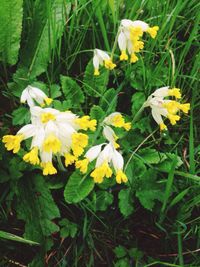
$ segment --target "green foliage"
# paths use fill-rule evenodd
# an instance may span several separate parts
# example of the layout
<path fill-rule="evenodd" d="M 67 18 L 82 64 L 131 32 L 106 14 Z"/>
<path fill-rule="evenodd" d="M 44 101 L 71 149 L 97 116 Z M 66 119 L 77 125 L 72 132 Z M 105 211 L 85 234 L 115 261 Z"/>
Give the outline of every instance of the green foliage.
<path fill-rule="evenodd" d="M 110 193 L 106 191 L 104 191 L 100 190 L 96 192 L 93 198 L 94 199 L 95 209 L 96 211 L 100 210 L 101 211 L 106 211 L 111 204 L 113 203 L 113 195 Z"/>
<path fill-rule="evenodd" d="M 119 206 L 120 212 L 125 216 L 123 217 L 127 217 L 133 213 L 134 209 L 133 203 L 133 199 L 131 193 L 131 189 L 123 189 L 119 192 L 118 196 L 119 200 Z"/>
<path fill-rule="evenodd" d="M 45 252 L 50 249 L 52 245 L 52 241 L 51 234 L 59 231 L 59 227 L 53 222 L 54 219 L 60 217 L 60 213 L 54 201 L 45 181 L 43 177 L 39 175 L 35 175 L 34 177 L 24 177 L 20 182 L 18 187 L 17 198 L 17 204 L 16 206 L 18 218 L 26 222 L 25 227 L 25 231 L 24 238 L 32 240 L 40 244 L 41 250 L 37 257 L 30 266 L 42 266 L 44 259 Z"/>
<path fill-rule="evenodd" d="M 62 162 L 55 166 L 58 170 L 58 175 L 43 177 L 37 174 L 41 171 L 40 166 L 32 166 L 21 160 L 25 152 L 22 148 L 15 156 L 0 144 L 0 230 L 1 245 L 0 266 L 20 265 L 36 267 L 49 266 L 116 266 L 120 267 L 137 266 L 200 266 L 198 254 L 200 231 L 198 212 L 200 200 L 199 189 L 200 158 L 199 149 L 199 100 L 198 87 L 199 57 L 198 26 L 200 21 L 198 1 L 123 1 L 95 1 L 46 0 L 8 1 L 2 0 L 0 6 L 1 23 L 0 27 L 1 93 L 0 123 L 2 134 L 15 134 L 22 125 L 29 123 L 30 117 L 26 106 L 20 107 L 16 99 L 27 85 L 37 86 L 54 100 L 51 106 L 61 111 L 71 109 L 79 115 L 90 113 L 91 118 L 98 120 L 97 131 L 89 133 L 90 144 L 105 142 L 102 132 L 101 121 L 112 112 L 118 111 L 129 116 L 132 128 L 129 132 L 119 129 L 114 129 L 119 137 L 120 151 L 124 158 L 124 170 L 128 178 L 127 184 L 116 184 L 115 178 L 105 179 L 103 183 L 94 185 L 93 179 L 74 170 L 74 164 L 62 172 Z M 172 127 L 166 118 L 168 132 L 160 133 L 156 124 L 152 119 L 150 106 L 142 112 L 138 112 L 147 98 L 155 89 L 167 85 L 180 87 L 184 96 L 183 103 L 191 102 L 191 112 Z M 119 49 L 112 49 L 120 20 L 124 19 L 143 20 L 151 26 L 158 25 L 160 29 L 155 40 L 144 34 L 145 49 L 140 53 L 139 61 L 133 64 L 129 61 L 119 62 Z M 100 65 L 100 76 L 93 76 L 92 51 L 95 47 L 111 53 L 117 66 L 113 71 L 109 71 Z M 25 141 L 24 148 L 28 147 L 30 141 Z M 30 242 L 40 245 L 30 246 Z M 27 251 L 21 245 L 28 247 Z M 167 255 L 178 255 L 173 257 Z"/>
<path fill-rule="evenodd" d="M 68 105 L 68 108 L 74 108 L 79 107 L 80 104 L 84 102 L 84 95 L 79 85 L 71 78 L 67 76 L 61 76 L 61 80 L 62 90 L 64 94 L 64 96 Z"/>
<path fill-rule="evenodd" d="M 109 71 L 107 69 L 103 68 L 102 67 L 101 72 L 99 76 L 95 76 L 93 75 L 94 69 L 92 62 L 93 61 L 90 61 L 87 66 L 85 70 L 83 82 L 84 87 L 83 87 L 86 94 L 90 96 L 99 97 L 101 97 L 103 93 L 107 90 L 106 85 L 107 87 L 109 75 Z"/>
<path fill-rule="evenodd" d="M 157 174 L 154 170 L 148 169 L 139 179 L 138 184 L 139 186 L 136 192 L 136 196 L 139 198 L 140 202 L 143 206 L 145 208 L 149 210 L 152 210 L 155 204 L 155 200 L 157 200 L 162 201 L 163 197 L 163 186 L 156 181 L 157 175 Z"/>
<path fill-rule="evenodd" d="M 8 64 L 13 65 L 17 63 L 19 50 L 20 46 L 21 33 L 22 29 L 23 5 L 23 0 L 11 0 L 9 1 L 5 0 L 1 0 L 0 9 L 0 16 L 1 20 L 0 29 L 0 60 L 1 60 Z"/>
<path fill-rule="evenodd" d="M 28 124 L 30 120 L 30 113 L 28 109 L 24 107 L 20 107 L 16 109 L 15 109 L 12 114 L 13 117 L 12 120 L 13 125 L 19 125 Z"/>
<path fill-rule="evenodd" d="M 75 171 L 69 178 L 64 190 L 64 197 L 66 202 L 69 203 L 77 203 L 84 199 L 91 191 L 93 189 L 94 185 L 93 179 L 90 177 L 84 176 L 84 177 L 77 172 L 79 171 Z"/>
<path fill-rule="evenodd" d="M 72 239 L 73 238 L 76 236 L 77 232 L 78 229 L 76 224 L 73 223 L 66 219 L 62 219 L 59 223 L 59 224 L 61 228 L 60 232 L 60 236 L 63 238 L 67 238 L 69 235 Z"/>
<path fill-rule="evenodd" d="M 18 236 L 14 235 L 10 233 L 8 233 L 4 231 L 0 231 L 0 238 L 5 239 L 11 240 L 13 241 L 25 243 L 31 245 L 39 245 L 39 243 L 31 241 L 32 240 L 28 240 Z"/>

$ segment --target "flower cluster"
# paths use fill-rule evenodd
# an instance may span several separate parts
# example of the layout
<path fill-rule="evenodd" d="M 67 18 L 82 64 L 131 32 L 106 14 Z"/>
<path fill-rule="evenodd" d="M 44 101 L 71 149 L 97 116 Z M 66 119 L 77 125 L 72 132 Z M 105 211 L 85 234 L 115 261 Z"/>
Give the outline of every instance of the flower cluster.
<path fill-rule="evenodd" d="M 13 153 L 17 153 L 20 149 L 20 145 L 22 141 L 32 137 L 32 140 L 29 152 L 24 155 L 23 160 L 34 165 L 39 165 L 42 167 L 44 176 L 45 175 L 58 173 L 56 169 L 53 165 L 53 158 L 63 156 L 65 159 L 65 165 L 67 166 L 75 162 L 79 156 L 83 154 L 84 150 L 88 143 L 88 136 L 79 130 L 90 130 L 94 131 L 96 128 L 96 120 L 90 120 L 89 116 L 78 117 L 77 115 L 69 111 L 61 112 L 52 108 L 43 108 L 35 105 L 36 102 L 43 106 L 45 99 L 49 102 L 47 97 L 40 89 L 28 86 L 22 93 L 21 101 L 27 102 L 30 107 L 31 119 L 31 123 L 21 128 L 16 135 L 5 135 L 2 140 L 8 150 L 13 150 Z"/>
<path fill-rule="evenodd" d="M 127 178 L 124 172 L 123 173 L 124 160 L 121 154 L 116 149 L 120 147 L 116 142 L 118 138 L 114 131 L 110 126 L 118 127 L 119 128 L 123 128 L 128 131 L 129 131 L 131 127 L 131 123 L 125 121 L 122 115 L 118 112 L 114 112 L 104 119 L 102 124 L 103 128 L 103 134 L 109 143 L 103 143 L 92 147 L 88 150 L 83 159 L 76 162 L 76 168 L 80 169 L 83 174 L 88 171 L 88 164 L 96 159 L 95 169 L 91 172 L 90 176 L 93 178 L 96 183 L 102 183 L 104 178 L 105 177 L 109 179 L 112 175 L 114 171 L 116 175 L 116 182 L 118 183 L 127 182 Z"/>
<path fill-rule="evenodd" d="M 120 59 L 121 61 L 128 60 L 128 58 L 127 51 L 130 56 L 130 62 L 133 63 L 137 62 L 138 60 L 136 53 L 140 52 L 144 47 L 144 43 L 141 39 L 143 35 L 144 32 L 148 33 L 154 39 L 156 36 L 159 29 L 159 27 L 157 26 L 151 27 L 146 23 L 142 21 L 138 20 L 134 21 L 127 19 L 123 19 L 120 24 L 118 31 L 117 38 L 118 45 L 121 52 Z M 113 63 L 111 58 L 108 54 L 108 53 L 99 49 L 94 49 L 93 66 L 94 64 L 94 75 L 97 76 L 100 74 L 99 70 L 99 66 L 104 66 L 108 69 L 111 70 L 117 66 Z"/>
<path fill-rule="evenodd" d="M 167 127 L 163 121 L 162 116 L 168 118 L 171 124 L 175 126 L 176 122 L 180 120 L 180 111 L 181 111 L 187 114 L 190 108 L 190 104 L 188 103 L 181 103 L 177 100 L 182 98 L 179 88 L 174 88 L 170 89 L 168 85 L 167 87 L 163 87 L 158 89 L 152 94 L 148 97 L 147 101 L 144 103 L 144 107 L 151 107 L 152 113 L 152 115 L 157 124 L 160 126 L 160 130 L 165 130 L 168 128 Z M 175 99 L 176 100 L 169 99 L 169 97 L 174 97 Z"/>

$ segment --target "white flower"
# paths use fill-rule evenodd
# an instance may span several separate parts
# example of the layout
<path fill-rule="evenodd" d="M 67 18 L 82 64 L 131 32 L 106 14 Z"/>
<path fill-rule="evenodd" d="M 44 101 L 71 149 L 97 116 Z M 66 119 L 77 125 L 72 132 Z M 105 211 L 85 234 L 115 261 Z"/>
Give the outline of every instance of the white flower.
<path fill-rule="evenodd" d="M 189 103 L 182 104 L 174 100 L 166 99 L 165 98 L 165 97 L 169 97 L 171 96 L 176 98 L 177 99 L 181 98 L 180 88 L 174 88 L 170 89 L 169 86 L 167 86 L 158 89 L 148 97 L 147 101 L 144 103 L 144 107 L 151 107 L 151 112 L 153 117 L 156 122 L 160 127 L 160 130 L 166 130 L 167 128 L 163 121 L 162 116 L 168 118 L 173 126 L 176 122 L 180 120 L 180 116 L 176 114 L 178 113 L 177 112 L 181 110 L 185 113 L 188 113 L 190 107 Z"/>
<path fill-rule="evenodd" d="M 33 87 L 29 85 L 23 90 L 20 101 L 22 102 L 20 103 L 27 103 L 31 107 L 35 106 L 35 102 L 42 106 L 46 105 L 44 104 L 50 105 L 52 101 L 52 99 L 47 97 L 47 95 L 41 90 L 35 87 Z"/>
<path fill-rule="evenodd" d="M 88 136 L 82 133 L 78 133 L 79 126 L 76 122 L 78 116 L 70 112 L 61 112 L 55 109 L 51 108 L 43 108 L 36 106 L 30 108 L 31 114 L 31 123 L 23 127 L 18 131 L 16 135 L 7 135 L 3 137 L 3 141 L 7 149 L 12 150 L 15 154 L 19 151 L 21 142 L 26 139 L 32 138 L 30 147 L 30 151 L 23 156 L 24 161 L 28 162 L 34 165 L 40 165 L 43 169 L 43 175 L 54 174 L 57 172 L 52 162 L 55 155 L 65 157 L 65 165 L 67 166 L 75 162 L 80 155 L 84 152 L 84 148 L 87 146 L 88 140 Z M 87 123 L 91 122 L 87 118 Z"/>
<path fill-rule="evenodd" d="M 115 68 L 116 64 L 113 63 L 110 57 L 107 52 L 103 51 L 99 49 L 94 49 L 93 63 L 94 67 L 94 75 L 97 76 L 100 74 L 99 71 L 99 66 L 103 66 L 103 65 L 108 69 L 113 70 L 111 69 Z"/>
<path fill-rule="evenodd" d="M 122 156 L 114 147 L 112 143 L 107 143 L 109 144 L 101 144 L 93 147 L 89 149 L 87 153 L 85 155 L 85 159 L 77 161 L 76 164 L 76 168 L 80 169 L 81 173 L 86 173 L 88 169 L 88 166 L 89 162 L 96 160 L 95 168 L 90 175 L 94 180 L 95 182 L 99 183 L 103 182 L 104 177 L 110 178 L 111 177 L 113 173 L 113 168 L 116 174 L 116 179 L 117 183 L 126 182 L 127 182 L 127 178 L 123 171 L 124 161 Z M 105 145 L 105 147 L 101 150 L 103 145 Z"/>
<path fill-rule="evenodd" d="M 119 48 L 121 52 L 120 59 L 121 60 L 127 60 L 128 58 L 126 51 L 128 51 L 128 53 L 131 57 L 130 59 L 131 63 L 135 63 L 138 59 L 136 53 L 140 52 L 141 48 L 142 50 L 144 46 L 144 44 L 140 39 L 142 36 L 144 32 L 148 32 L 151 36 L 153 38 L 155 38 L 158 30 L 159 29 L 157 26 L 153 27 L 151 27 L 146 23 L 142 21 L 139 20 L 133 21 L 127 19 L 123 19 L 120 24 L 119 30 L 118 41 Z"/>

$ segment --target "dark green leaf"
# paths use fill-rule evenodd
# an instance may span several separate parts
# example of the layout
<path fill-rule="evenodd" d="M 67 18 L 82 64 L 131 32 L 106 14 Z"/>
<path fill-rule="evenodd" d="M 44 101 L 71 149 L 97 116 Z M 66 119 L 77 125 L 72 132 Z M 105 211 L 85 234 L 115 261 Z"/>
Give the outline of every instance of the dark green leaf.
<path fill-rule="evenodd" d="M 133 199 L 131 194 L 131 190 L 129 189 L 123 189 L 119 192 L 118 196 L 119 200 L 119 206 L 120 212 L 125 216 L 123 217 L 127 217 L 133 213 L 134 209 L 133 203 Z"/>
<path fill-rule="evenodd" d="M 13 125 L 21 125 L 26 124 L 30 122 L 30 113 L 27 108 L 23 107 L 19 107 L 18 109 L 14 110 L 12 114 L 13 118 L 12 119 Z"/>
<path fill-rule="evenodd" d="M 66 202 L 71 203 L 77 203 L 84 199 L 91 191 L 92 190 L 94 186 L 94 182 L 92 178 L 84 176 L 84 177 L 81 175 L 76 171 L 70 176 L 64 191 L 64 197 Z"/>
<path fill-rule="evenodd" d="M 100 70 L 100 75 L 98 76 L 94 76 L 94 69 L 92 61 L 90 61 L 87 66 L 85 71 L 83 83 L 84 85 L 84 90 L 86 94 L 92 96 L 97 97 L 101 97 L 104 92 L 106 91 L 106 87 L 108 83 L 109 72 L 107 69 L 103 68 Z"/>

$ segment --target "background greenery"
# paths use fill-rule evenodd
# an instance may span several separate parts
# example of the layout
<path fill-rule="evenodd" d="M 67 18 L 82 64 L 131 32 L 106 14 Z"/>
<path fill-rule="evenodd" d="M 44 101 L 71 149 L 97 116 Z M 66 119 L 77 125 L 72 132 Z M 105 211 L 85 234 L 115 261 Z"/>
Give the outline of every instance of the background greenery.
<path fill-rule="evenodd" d="M 0 177 L 0 266 L 77 266 L 115 266 L 119 267 L 138 266 L 200 266 L 200 223 L 199 208 L 200 202 L 199 133 L 200 92 L 198 85 L 199 42 L 198 27 L 200 15 L 199 10 L 199 1 L 191 0 L 169 0 L 163 1 L 151 0 L 137 1 L 109 0 L 78 1 L 62 0 L 0 0 L 0 71 L 1 102 L 0 111 L 1 135 L 9 133 L 15 134 L 19 127 L 29 121 L 28 107 L 19 105 L 19 97 L 23 89 L 29 84 L 37 86 L 49 94 L 54 100 L 54 107 L 60 110 L 70 109 L 79 114 L 87 113 L 101 121 L 106 115 L 115 110 L 122 112 L 131 120 L 149 94 L 161 86 L 169 85 L 181 88 L 184 96 L 184 101 L 191 102 L 191 112 L 165 134 L 160 134 L 147 109 L 128 134 L 120 133 L 121 145 L 127 163 L 125 168 L 129 181 L 127 185 L 116 185 L 113 179 L 96 186 L 89 177 L 84 178 L 72 167 L 54 177 L 42 177 L 39 169 L 30 166 L 22 161 L 23 151 L 14 156 L 0 144 L 0 158 L 1 162 Z M 139 19 L 153 25 L 158 25 L 160 29 L 155 40 L 145 39 L 145 48 L 136 64 L 120 63 L 118 59 L 119 51 L 115 51 L 114 61 L 119 65 L 110 74 L 102 68 L 100 77 L 94 78 L 91 60 L 94 48 L 111 51 L 120 21 L 125 18 L 134 20 Z M 96 135 L 94 140 L 101 141 L 101 137 Z"/>

